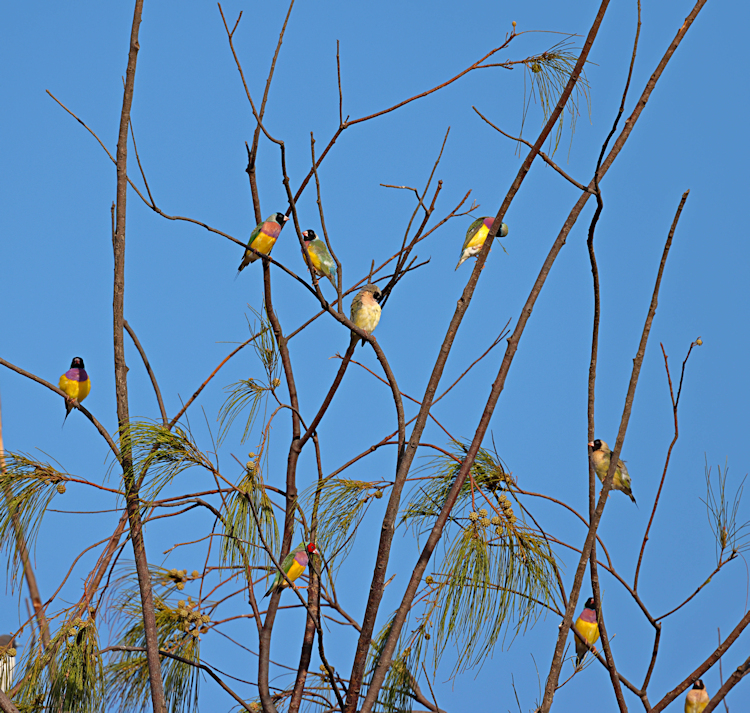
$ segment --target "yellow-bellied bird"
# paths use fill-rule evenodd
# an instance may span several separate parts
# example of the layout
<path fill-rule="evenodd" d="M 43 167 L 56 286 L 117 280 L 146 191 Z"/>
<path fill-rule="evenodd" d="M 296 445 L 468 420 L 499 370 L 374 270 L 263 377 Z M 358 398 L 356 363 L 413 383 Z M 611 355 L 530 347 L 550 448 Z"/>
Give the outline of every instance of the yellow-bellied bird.
<path fill-rule="evenodd" d="M 685 702 L 685 713 L 701 713 L 706 707 L 709 701 L 709 697 L 705 689 L 705 686 L 701 679 L 697 679 L 694 684 L 692 689 L 687 694 Z"/>
<path fill-rule="evenodd" d="M 275 213 L 264 222 L 258 224 L 254 229 L 251 234 L 247 244 L 248 248 L 252 248 L 266 255 L 269 255 L 288 217 L 281 213 Z M 247 249 L 239 266 L 238 270 L 238 274 L 249 264 L 259 259 L 259 256 Z"/>
<path fill-rule="evenodd" d="M 308 564 L 310 555 L 319 553 L 314 542 L 306 545 L 301 544 L 294 550 L 288 554 L 282 563 L 281 567 L 288 578 L 293 582 L 303 573 Z M 285 588 L 289 586 L 286 580 L 278 570 L 276 576 L 271 586 L 264 596 L 264 598 L 268 596 L 275 590 Z"/>
<path fill-rule="evenodd" d="M 12 686 L 13 675 L 16 653 L 16 645 L 14 637 L 8 634 L 0 635 L 0 690 L 4 692 L 9 690 Z"/>
<path fill-rule="evenodd" d="M 327 277 L 336 289 L 336 280 L 337 272 L 336 265 L 325 244 L 316 234 L 312 229 L 301 232 L 314 271 L 318 275 Z"/>
<path fill-rule="evenodd" d="M 352 322 L 363 330 L 370 336 L 378 324 L 381 316 L 381 308 L 379 303 L 382 298 L 382 291 L 374 284 L 367 284 L 353 299 L 351 305 L 350 313 Z"/>
<path fill-rule="evenodd" d="M 465 240 L 463 244 L 461 256 L 455 270 L 457 270 L 464 261 L 471 257 L 476 257 L 480 252 L 494 221 L 494 217 L 483 217 L 472 222 L 466 234 Z M 502 222 L 497 238 L 505 238 L 508 234 L 508 226 Z"/>
<path fill-rule="evenodd" d="M 70 369 L 63 374 L 59 380 L 59 388 L 67 394 L 66 404 L 66 415 L 63 423 L 75 405 L 79 404 L 86 398 L 90 391 L 91 386 L 91 382 L 85 369 L 83 359 L 79 357 L 75 357 L 72 361 Z"/>
<path fill-rule="evenodd" d="M 601 482 L 603 482 L 610 467 L 610 461 L 611 451 L 607 443 L 599 439 L 588 443 L 592 450 L 590 457 L 595 471 Z M 614 475 L 612 488 L 621 491 L 630 497 L 634 504 L 636 502 L 631 490 L 631 479 L 624 463 L 621 459 L 618 459 L 617 466 Z"/>
<path fill-rule="evenodd" d="M 597 619 L 597 612 L 594 598 L 590 597 L 586 602 L 583 610 L 574 625 L 575 628 L 588 643 L 593 645 L 599 638 L 599 629 Z M 576 669 L 580 666 L 588 649 L 577 637 L 575 637 L 576 659 Z"/>

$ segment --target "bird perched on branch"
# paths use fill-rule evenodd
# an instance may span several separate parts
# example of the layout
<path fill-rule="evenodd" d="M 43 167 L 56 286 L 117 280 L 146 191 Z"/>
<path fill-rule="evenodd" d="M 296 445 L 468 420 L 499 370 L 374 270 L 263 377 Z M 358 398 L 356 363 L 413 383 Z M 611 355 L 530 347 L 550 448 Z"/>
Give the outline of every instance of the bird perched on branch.
<path fill-rule="evenodd" d="M 85 369 L 83 359 L 79 357 L 76 357 L 72 360 L 70 369 L 63 374 L 59 380 L 59 388 L 66 393 L 67 397 L 66 402 L 66 414 L 63 425 L 72 409 L 85 399 L 90 392 L 91 382 Z"/>
<path fill-rule="evenodd" d="M 266 255 L 269 255 L 285 223 L 289 218 L 282 213 L 275 213 L 265 221 L 257 225 L 252 232 L 248 241 L 247 247 L 252 248 Z M 249 264 L 259 259 L 260 257 L 247 248 L 238 269 L 238 274 Z"/>
<path fill-rule="evenodd" d="M 336 289 L 336 283 L 337 271 L 335 263 L 324 241 L 320 239 L 312 229 L 301 232 L 314 271 L 318 275 L 327 277 Z"/>
<path fill-rule="evenodd" d="M 574 625 L 575 628 L 588 643 L 593 645 L 599 638 L 599 627 L 598 627 L 596 606 L 594 598 L 590 597 L 585 603 L 583 611 L 579 616 Z M 589 649 L 575 636 L 576 660 L 576 668 L 580 667 L 585 655 Z"/>
<path fill-rule="evenodd" d="M 709 701 L 709 697 L 705 689 L 705 686 L 701 679 L 697 679 L 694 684 L 692 689 L 687 694 L 685 702 L 685 713 L 701 713 L 706 707 Z"/>
<path fill-rule="evenodd" d="M 595 472 L 603 483 L 609 469 L 611 452 L 607 443 L 597 438 L 596 440 L 587 444 L 593 449 L 590 456 Z M 630 497 L 633 503 L 637 503 L 631 491 L 631 479 L 624 463 L 621 459 L 618 459 L 617 466 L 614 475 L 612 488 L 623 492 Z"/>
<path fill-rule="evenodd" d="M 369 335 L 372 333 L 378 324 L 381 316 L 381 307 L 379 303 L 382 298 L 382 293 L 376 284 L 367 284 L 353 299 L 351 305 L 350 313 L 352 322 L 363 330 Z"/>
<path fill-rule="evenodd" d="M 461 256 L 455 270 L 457 270 L 464 261 L 471 257 L 476 257 L 480 252 L 494 221 L 494 217 L 482 217 L 472 222 L 466 234 L 466 238 L 463 244 Z M 508 235 L 508 226 L 503 222 L 496 237 L 503 238 Z"/>
<path fill-rule="evenodd" d="M 310 555 L 319 553 L 314 542 L 306 545 L 302 543 L 294 550 L 288 554 L 282 563 L 281 567 L 288 578 L 293 582 L 299 577 L 306 568 L 308 564 Z M 280 590 L 289 586 L 286 580 L 278 570 L 271 586 L 264 596 L 264 598 L 268 596 L 274 591 L 278 589 Z"/>
<path fill-rule="evenodd" d="M 11 688 L 16 654 L 16 645 L 15 638 L 9 634 L 0 635 L 0 691 L 6 691 Z"/>

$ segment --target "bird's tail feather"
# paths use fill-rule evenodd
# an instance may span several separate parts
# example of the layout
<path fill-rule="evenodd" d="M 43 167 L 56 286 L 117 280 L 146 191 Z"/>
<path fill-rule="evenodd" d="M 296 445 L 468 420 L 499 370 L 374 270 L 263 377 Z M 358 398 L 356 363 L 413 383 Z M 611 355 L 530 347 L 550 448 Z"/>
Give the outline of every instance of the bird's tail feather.
<path fill-rule="evenodd" d="M 462 255 L 455 269 L 456 271 L 467 258 L 468 260 L 468 255 L 462 254 Z"/>
<path fill-rule="evenodd" d="M 66 412 L 61 428 L 63 428 L 68 417 L 73 407 L 73 406 L 70 400 L 66 399 L 65 402 Z"/>

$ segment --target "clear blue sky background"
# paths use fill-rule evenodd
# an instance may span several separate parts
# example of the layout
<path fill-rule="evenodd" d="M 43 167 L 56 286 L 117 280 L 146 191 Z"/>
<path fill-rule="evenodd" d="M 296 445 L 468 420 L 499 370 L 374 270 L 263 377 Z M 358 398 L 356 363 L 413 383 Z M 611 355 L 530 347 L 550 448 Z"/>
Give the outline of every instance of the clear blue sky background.
<path fill-rule="evenodd" d="M 745 4 L 710 1 L 664 74 L 625 149 L 602 184 L 605 206 L 597 234 L 603 308 L 597 394 L 597 436 L 613 443 L 663 244 L 682 192 L 691 189 L 668 264 L 624 449 L 639 507 L 613 493 L 599 529 L 620 572 L 630 583 L 674 426 L 659 341 L 675 375 L 691 341 L 701 335 L 705 344 L 689 361 L 680 410 L 680 433 L 646 554 L 639 593 L 655 616 L 670 610 L 704 581 L 715 565 L 715 544 L 706 518 L 704 466 L 728 463 L 732 491 L 748 471 L 748 252 L 745 229 L 747 96 L 742 81 L 749 13 Z M 9 3 L 4 12 L 0 58 L 3 68 L 0 279 L 0 355 L 54 383 L 76 354 L 84 357 L 94 385 L 86 405 L 110 430 L 116 426 L 112 348 L 110 207 L 115 195 L 115 168 L 91 136 L 44 93 L 48 89 L 90 126 L 114 154 L 133 3 Z M 586 34 L 599 4 L 592 2 L 339 3 L 298 1 L 287 30 L 266 116 L 268 131 L 286 142 L 291 183 L 296 187 L 309 168 L 311 130 L 322 148 L 337 127 L 336 40 L 340 40 L 345 115 L 364 116 L 439 84 L 502 42 L 514 19 L 519 29 Z M 520 164 L 513 144 L 478 119 L 472 105 L 511 134 L 519 132 L 524 95 L 524 70 L 485 69 L 392 114 L 347 130 L 320 169 L 328 228 L 344 267 L 347 286 L 398 249 L 415 198 L 378 184 L 424 185 L 448 126 L 452 130 L 436 177 L 444 181 L 436 215 L 446 214 L 470 188 L 482 214 L 495 214 Z M 191 216 L 243 240 L 255 224 L 244 167 L 254 124 L 215 3 L 156 3 L 145 1 L 132 117 L 140 155 L 158 205 L 169 214 Z M 131 191 L 128 206 L 126 316 L 146 348 L 172 415 L 237 342 L 248 338 L 246 317 L 262 303 L 261 268 L 255 264 L 233 280 L 242 249 L 218 235 L 155 215 Z M 585 242 L 592 200 L 560 253 L 528 325 L 490 427 L 499 451 L 522 487 L 564 499 L 582 513 L 587 508 L 586 387 L 592 314 L 591 278 Z M 446 386 L 516 317 L 578 191 L 538 160 L 507 215 L 507 254 L 493 250 L 445 372 Z M 404 392 L 420 398 L 452 312 L 474 263 L 453 272 L 469 217 L 442 226 L 417 252 L 432 261 L 397 286 L 376 333 Z M 47 390 L 6 370 L 0 371 L 5 447 L 57 460 L 65 470 L 102 483 L 107 476 L 107 447 L 83 416 L 73 413 L 62 431 L 63 403 Z M 459 652 L 450 652 L 436 674 L 438 703 L 447 710 L 516 710 L 512 679 L 524 712 L 534 707 L 552 656 L 559 618 L 548 614 L 520 637 L 508 637 L 481 669 L 451 682 L 446 679 Z M 695 668 L 744 614 L 748 603 L 748 565 L 738 558 L 677 615 L 664 622 L 661 650 L 650 689 L 652 703 Z M 619 103 L 635 33 L 635 3 L 612 3 L 590 56 L 591 117 L 582 112 L 571 147 L 567 130 L 556 158 L 572 176 L 587 184 Z M 320 429 L 326 473 L 396 428 L 388 389 L 354 366 Z M 48 514 L 40 533 L 35 558 L 43 598 L 49 597 L 77 552 L 110 533 L 116 516 Z M 260 99 L 286 5 L 227 1 L 223 8 L 230 23 L 244 10 L 235 41 L 253 97 Z M 346 349 L 349 334 L 328 318 L 291 341 L 303 413 L 311 418 L 338 365 L 331 356 Z M 652 630 L 622 586 L 602 572 L 607 622 L 619 668 L 631 681 L 642 682 L 652 647 Z M 627 114 L 693 4 L 644 2 L 642 32 Z M 503 353 L 500 346 L 434 412 L 458 438 L 473 434 Z M 161 554 L 173 542 L 191 539 L 211 521 L 204 513 L 147 528 L 148 557 L 173 568 L 201 569 L 206 546 Z M 223 370 L 189 412 L 197 440 L 207 450 L 227 384 L 262 373 L 254 354 L 247 349 Z M 340 598 L 354 617 L 362 617 L 377 540 L 378 511 L 373 510 L 338 583 Z M 614 710 L 615 703 L 606 671 L 595 663 L 559 691 L 555 711 Z M 274 279 L 275 304 L 287 332 L 317 311 L 308 292 L 277 272 Z M 258 164 L 263 215 L 287 208 L 276 148 L 262 141 Z M 201 648 L 204 659 L 239 678 L 256 680 L 256 659 L 208 633 Z M 381 607 L 383 617 L 397 606 L 419 549 L 410 534 L 398 534 L 389 574 L 396 573 Z M 156 418 L 156 402 L 138 355 L 127 343 L 132 417 Z M 577 547 L 584 543 L 584 528 L 557 507 L 531 503 L 544 528 Z M 298 611 L 282 620 L 272 656 L 296 667 L 303 619 Z M 267 479 L 281 486 L 290 430 L 283 415 L 274 423 Z M 113 499 L 73 485 L 52 507 L 93 510 L 113 507 Z M 236 426 L 220 451 L 221 470 L 233 479 L 258 437 L 243 446 Z M 526 34 L 501 53 L 500 58 L 521 59 L 558 42 L 558 34 Z M 391 478 L 394 452 L 382 450 L 348 472 L 355 479 Z M 333 625 L 328 649 L 335 668 L 347 675 L 354 638 Z M 7 586 L 0 600 L 0 631 L 14 630 L 26 611 Z M 287 227 L 272 255 L 297 271 L 303 269 L 296 238 Z M 95 556 L 89 553 L 76 567 L 59 601 L 75 601 Z M 229 710 L 233 703 L 208 680 L 200 693 L 205 710 Z M 298 204 L 304 227 L 320 228 L 314 195 L 309 189 Z M 747 633 L 725 658 L 725 677 L 747 655 Z M 206 476 L 190 470 L 173 490 L 212 487 Z M 227 630 L 254 650 L 254 626 L 245 621 Z M 312 453 L 305 453 L 298 472 L 301 488 L 314 479 Z M 541 124 L 541 111 L 532 104 L 524 135 L 532 139 Z M 560 549 L 569 589 L 578 555 Z M 750 684 L 743 684 L 728 700 L 737 709 Z M 704 676 L 710 692 L 720 686 L 717 669 Z M 424 438 L 444 445 L 446 436 L 433 427 Z M 356 356 L 379 371 L 370 349 Z M 750 508 L 743 501 L 737 520 L 750 520 Z M 633 711 L 640 702 L 625 692 Z"/>

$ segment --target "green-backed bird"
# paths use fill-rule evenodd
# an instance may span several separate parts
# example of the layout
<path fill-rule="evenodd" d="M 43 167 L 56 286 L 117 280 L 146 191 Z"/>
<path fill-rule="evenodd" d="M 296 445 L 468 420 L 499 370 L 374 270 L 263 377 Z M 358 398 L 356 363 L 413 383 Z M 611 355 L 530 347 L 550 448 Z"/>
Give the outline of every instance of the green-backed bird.
<path fill-rule="evenodd" d="M 697 679 L 694 684 L 692 689 L 687 694 L 685 702 L 685 713 L 701 713 L 706 707 L 709 701 L 709 697 L 705 689 L 705 686 L 701 679 Z"/>
<path fill-rule="evenodd" d="M 599 631 L 595 601 L 591 596 L 585 603 L 584 608 L 574 625 L 575 628 L 588 643 L 592 645 L 599 639 Z M 577 637 L 575 637 L 576 659 L 576 669 L 580 666 L 588 649 Z"/>
<path fill-rule="evenodd" d="M 84 367 L 83 358 L 76 357 L 72 360 L 70 369 L 63 374 L 59 380 L 59 388 L 67 394 L 66 405 L 66 414 L 63 425 L 74 406 L 79 404 L 86 398 L 90 391 L 91 385 L 90 379 Z"/>
<path fill-rule="evenodd" d="M 319 553 L 314 542 L 306 545 L 302 543 L 294 550 L 287 555 L 281 565 L 282 568 L 287 577 L 293 582 L 303 573 L 308 564 L 310 555 Z M 286 580 L 278 570 L 271 586 L 264 596 L 264 598 L 268 596 L 274 591 L 278 589 L 280 590 L 289 586 Z"/>
<path fill-rule="evenodd" d="M 310 258 L 310 261 L 315 272 L 318 275 L 327 277 L 336 289 L 336 282 L 337 272 L 336 265 L 325 244 L 316 234 L 312 229 L 310 229 L 302 232 L 304 243 Z"/>
<path fill-rule="evenodd" d="M 12 686 L 13 675 L 16 655 L 16 645 L 15 638 L 9 634 L 4 634 L 0 636 L 0 691 L 8 691 Z"/>
<path fill-rule="evenodd" d="M 607 443 L 599 439 L 597 439 L 587 445 L 593 449 L 590 456 L 595 471 L 601 482 L 603 482 L 606 476 L 610 466 L 610 461 L 611 451 Z M 636 501 L 631 490 L 631 480 L 627 468 L 622 460 L 618 459 L 617 466 L 614 475 L 612 488 L 621 491 L 630 497 L 634 504 Z"/>
<path fill-rule="evenodd" d="M 252 248 L 266 255 L 269 255 L 285 223 L 289 218 L 282 213 L 275 213 L 265 221 L 257 225 L 252 232 L 248 241 L 247 247 Z M 260 257 L 247 248 L 238 269 L 238 274 L 249 264 L 259 259 Z"/>
<path fill-rule="evenodd" d="M 351 305 L 350 313 L 352 322 L 363 330 L 370 336 L 378 324 L 381 316 L 381 308 L 379 303 L 382 298 L 382 291 L 374 284 L 367 284 L 353 299 Z"/>
<path fill-rule="evenodd" d="M 466 237 L 462 247 L 462 253 L 456 269 L 466 260 L 471 257 L 475 257 L 479 254 L 494 221 L 494 217 L 482 217 L 472 222 L 466 234 Z M 508 234 L 508 226 L 502 222 L 497 238 L 505 238 Z"/>

